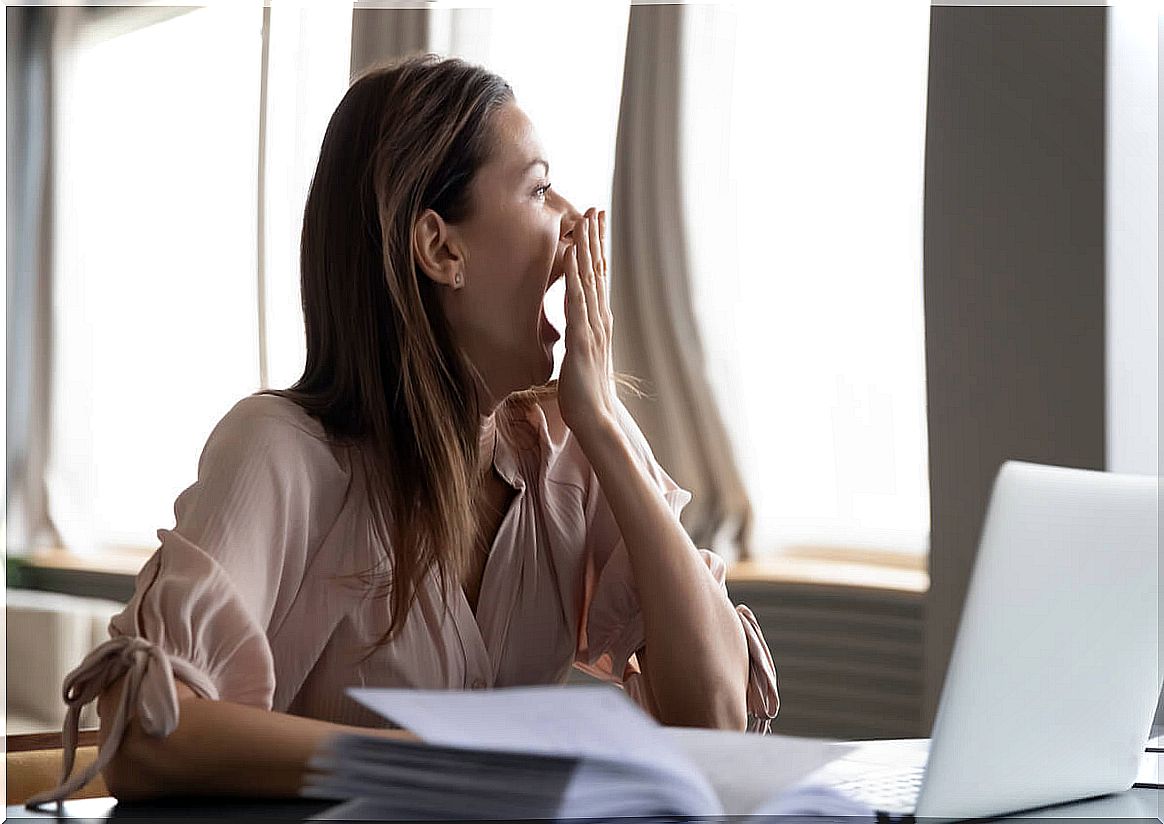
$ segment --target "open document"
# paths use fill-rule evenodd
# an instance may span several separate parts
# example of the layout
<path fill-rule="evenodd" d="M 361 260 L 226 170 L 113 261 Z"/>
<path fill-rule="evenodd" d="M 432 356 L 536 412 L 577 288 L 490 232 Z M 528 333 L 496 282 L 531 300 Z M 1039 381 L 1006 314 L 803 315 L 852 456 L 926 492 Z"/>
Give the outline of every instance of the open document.
<path fill-rule="evenodd" d="M 804 784 L 801 780 L 853 748 L 824 740 L 661 726 L 615 686 L 587 685 L 501 688 L 487 691 L 464 691 L 352 688 L 347 694 L 391 722 L 416 734 L 422 742 L 406 742 L 370 735 L 339 735 L 314 757 L 304 795 L 347 801 L 321 815 L 319 819 L 507 819 L 708 816 L 754 814 L 874 816 L 873 810 L 823 786 Z"/>

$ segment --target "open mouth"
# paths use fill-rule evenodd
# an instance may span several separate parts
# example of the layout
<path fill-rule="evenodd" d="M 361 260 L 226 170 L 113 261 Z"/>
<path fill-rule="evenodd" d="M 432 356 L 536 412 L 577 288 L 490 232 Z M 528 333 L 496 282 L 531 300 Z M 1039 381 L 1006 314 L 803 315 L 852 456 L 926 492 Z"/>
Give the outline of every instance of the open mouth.
<path fill-rule="evenodd" d="M 543 297 L 538 322 L 539 330 L 543 337 L 554 340 L 560 339 L 562 334 L 558 329 L 564 329 L 564 306 L 562 302 L 564 295 L 555 300 L 549 299 L 550 292 L 554 290 L 554 286 L 565 277 L 564 259 L 556 262 L 547 278 L 543 292 Z M 550 319 L 557 318 L 557 324 Z"/>
<path fill-rule="evenodd" d="M 564 258 L 561 260 L 555 260 L 554 265 L 548 277 L 543 293 L 547 293 L 554 284 L 559 280 L 565 277 L 565 263 Z"/>

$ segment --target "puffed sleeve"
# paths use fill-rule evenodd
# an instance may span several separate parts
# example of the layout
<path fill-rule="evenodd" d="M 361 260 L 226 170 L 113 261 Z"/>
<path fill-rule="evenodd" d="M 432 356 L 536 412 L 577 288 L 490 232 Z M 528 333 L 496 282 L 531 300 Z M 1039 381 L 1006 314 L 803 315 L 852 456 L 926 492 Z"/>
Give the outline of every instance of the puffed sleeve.
<path fill-rule="evenodd" d="M 636 652 L 645 647 L 645 633 L 630 560 L 620 530 L 592 469 L 585 507 L 586 537 L 583 609 L 575 666 L 593 677 L 624 686 L 629 696 L 657 717 L 657 709 L 642 679 Z M 735 607 L 747 640 L 749 669 L 746 697 L 749 731 L 767 734 L 778 711 L 777 669 L 753 611 L 741 604 Z M 656 461 L 649 445 L 629 411 L 618 401 L 619 424 L 630 440 L 636 457 L 668 504 L 677 521 L 692 494 L 679 486 Z M 718 554 L 706 549 L 697 550 L 726 596 L 726 564 Z"/>
<path fill-rule="evenodd" d="M 254 395 L 238 403 L 211 432 L 199 461 L 197 481 L 176 499 L 174 530 L 158 529 L 161 544 L 137 575 L 133 599 L 109 624 L 110 639 L 94 649 L 65 679 L 62 695 L 68 707 L 63 732 L 64 750 L 61 784 L 26 801 L 29 810 L 63 799 L 91 780 L 112 759 L 134 710 L 146 734 L 164 738 L 177 727 L 179 707 L 174 678 L 184 681 L 198 696 L 270 709 L 275 687 L 274 665 L 267 633 L 288 607 L 301 581 L 323 505 L 317 490 L 333 458 L 327 445 L 276 412 L 283 399 Z M 82 708 L 125 674 L 129 674 L 106 739 L 89 768 L 71 777 L 79 716 Z"/>

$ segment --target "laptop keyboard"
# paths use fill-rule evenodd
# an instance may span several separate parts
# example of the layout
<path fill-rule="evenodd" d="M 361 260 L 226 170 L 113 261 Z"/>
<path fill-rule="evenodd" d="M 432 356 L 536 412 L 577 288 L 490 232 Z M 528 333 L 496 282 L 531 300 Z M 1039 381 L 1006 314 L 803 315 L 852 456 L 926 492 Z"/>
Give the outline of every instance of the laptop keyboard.
<path fill-rule="evenodd" d="M 835 788 L 858 800 L 868 803 L 872 806 L 889 811 L 910 811 L 914 809 L 924 774 L 924 767 L 915 767 L 868 775 L 836 783 Z"/>

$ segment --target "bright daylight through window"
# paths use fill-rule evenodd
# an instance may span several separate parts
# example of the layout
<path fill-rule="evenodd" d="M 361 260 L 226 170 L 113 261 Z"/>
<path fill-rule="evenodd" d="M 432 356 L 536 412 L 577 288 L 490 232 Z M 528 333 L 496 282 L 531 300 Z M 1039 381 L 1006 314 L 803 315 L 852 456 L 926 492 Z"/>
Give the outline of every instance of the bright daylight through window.
<path fill-rule="evenodd" d="M 685 21 L 683 167 L 694 302 L 709 373 L 754 508 L 753 550 L 761 556 L 805 544 L 926 552 L 929 526 L 921 278 L 921 208 L 928 4 L 915 0 L 890 6 L 741 3 L 688 6 Z M 210 427 L 238 400 L 261 386 L 287 386 L 297 378 L 304 354 L 298 291 L 298 232 L 302 204 L 326 121 L 347 84 L 351 12 L 271 10 L 264 139 L 260 140 L 262 3 L 216 4 L 114 36 L 83 31 L 62 70 L 56 192 L 52 451 L 47 472 L 51 517 L 67 547 L 80 553 L 120 545 L 153 547 L 156 529 L 172 524 L 174 497 L 191 482 Z M 430 49 L 484 63 L 511 82 L 552 163 L 551 183 L 580 206 L 609 207 L 629 6 L 600 2 L 561 38 L 558 13 L 546 3 L 462 9 L 438 2 L 431 7 Z M 579 118 L 577 94 L 562 72 L 545 71 L 546 47 L 562 66 L 589 66 L 590 106 Z M 547 315 L 562 329 L 563 280 L 547 297 Z"/>
<path fill-rule="evenodd" d="M 690 7 L 685 48 L 693 67 L 685 74 L 684 183 L 693 258 L 693 297 L 711 378 L 755 512 L 753 550 L 758 557 L 806 545 L 922 553 L 928 550 L 929 513 L 922 291 L 922 188 L 929 3 L 912 0 L 893 4 L 746 3 Z"/>

